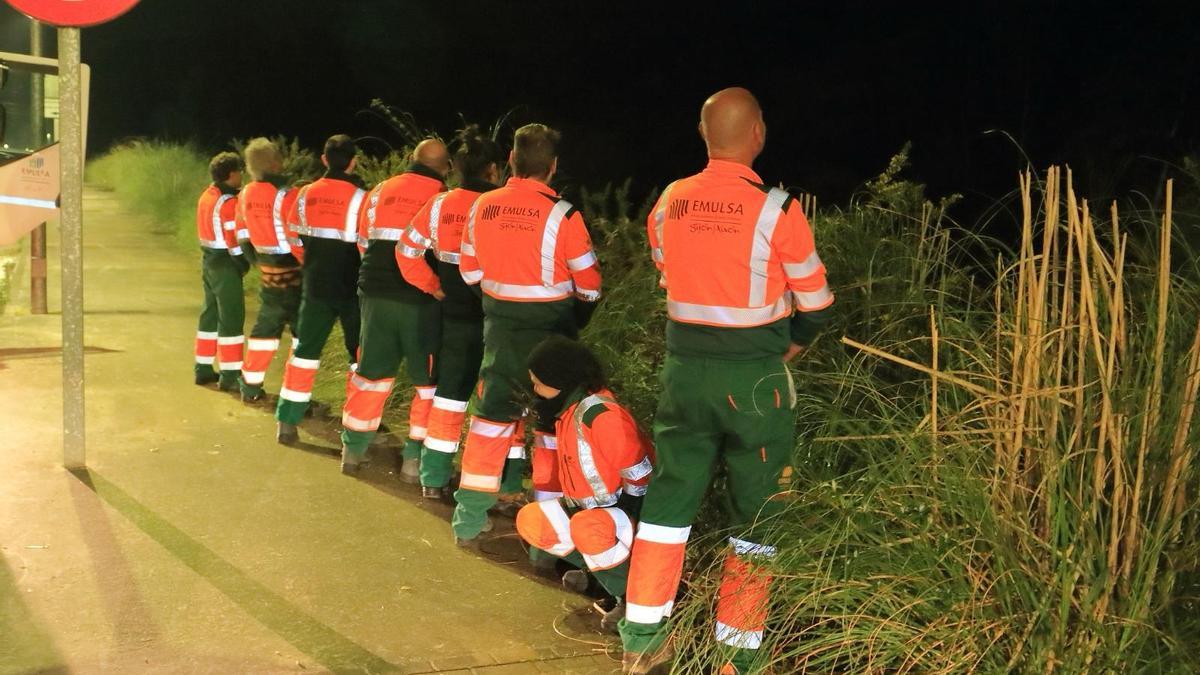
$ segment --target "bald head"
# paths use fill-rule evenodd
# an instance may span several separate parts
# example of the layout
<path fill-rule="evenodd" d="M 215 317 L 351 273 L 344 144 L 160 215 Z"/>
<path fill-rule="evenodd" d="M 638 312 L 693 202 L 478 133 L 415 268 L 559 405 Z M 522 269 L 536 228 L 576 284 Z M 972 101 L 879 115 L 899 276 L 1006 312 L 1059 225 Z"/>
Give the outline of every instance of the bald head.
<path fill-rule="evenodd" d="M 418 143 L 413 152 L 413 161 L 426 167 L 436 172 L 443 177 L 449 174 L 450 166 L 450 156 L 447 148 L 443 142 L 435 138 L 429 138 Z"/>
<path fill-rule="evenodd" d="M 749 90 L 739 87 L 722 89 L 708 98 L 702 106 L 699 129 L 708 149 L 709 158 L 724 159 L 750 165 L 762 150 L 765 143 L 766 127 L 758 101 Z"/>

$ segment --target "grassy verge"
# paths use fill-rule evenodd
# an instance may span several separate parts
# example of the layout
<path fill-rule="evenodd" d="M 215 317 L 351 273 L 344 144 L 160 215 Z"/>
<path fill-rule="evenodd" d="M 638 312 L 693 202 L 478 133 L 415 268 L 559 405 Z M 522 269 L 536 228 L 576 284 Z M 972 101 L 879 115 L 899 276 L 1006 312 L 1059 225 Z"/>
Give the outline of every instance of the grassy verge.
<path fill-rule="evenodd" d="M 117 146 L 104 155 L 88 163 L 84 177 L 88 183 L 113 191 L 123 207 L 150 224 L 150 234 L 170 236 L 178 246 L 187 250 L 196 250 L 195 205 L 200 193 L 209 182 L 207 158 L 192 146 L 140 140 Z"/>

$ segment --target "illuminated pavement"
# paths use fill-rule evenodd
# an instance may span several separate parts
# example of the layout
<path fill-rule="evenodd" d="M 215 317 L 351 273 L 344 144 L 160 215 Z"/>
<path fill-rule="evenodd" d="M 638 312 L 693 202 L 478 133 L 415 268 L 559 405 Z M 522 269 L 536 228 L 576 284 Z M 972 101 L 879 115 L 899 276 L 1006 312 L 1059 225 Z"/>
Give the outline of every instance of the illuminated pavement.
<path fill-rule="evenodd" d="M 0 656 L 0 673 L 67 672 L 161 673 L 318 672 L 603 673 L 619 670 L 616 647 L 592 629 L 596 622 L 580 610 L 588 601 L 531 577 L 506 520 L 482 557 L 459 551 L 450 540 L 446 506 L 428 506 L 390 476 L 389 450 L 361 482 L 338 474 L 329 424 L 309 423 L 303 450 L 275 445 L 268 409 L 243 405 L 235 397 L 191 384 L 191 348 L 200 296 L 197 262 L 119 212 L 108 194 L 86 193 L 85 277 L 89 470 L 75 474 L 62 469 L 58 316 L 0 316 Z M 51 227 L 51 312 L 57 312 L 57 232 Z M 278 374 L 271 375 L 268 389 L 278 389 Z"/>

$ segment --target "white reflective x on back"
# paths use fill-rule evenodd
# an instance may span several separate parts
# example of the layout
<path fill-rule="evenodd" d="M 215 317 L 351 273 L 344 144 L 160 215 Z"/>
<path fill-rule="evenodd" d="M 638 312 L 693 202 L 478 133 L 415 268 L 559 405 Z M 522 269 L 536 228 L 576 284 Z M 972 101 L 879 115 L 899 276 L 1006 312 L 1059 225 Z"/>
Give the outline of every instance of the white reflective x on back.
<path fill-rule="evenodd" d="M 367 236 L 368 240 L 380 240 L 399 241 L 403 234 L 403 230 L 399 228 L 382 228 L 376 227 L 377 209 L 378 204 L 381 194 L 383 184 L 379 184 L 369 193 L 368 204 L 366 212 L 367 222 Z"/>
<path fill-rule="evenodd" d="M 438 235 L 438 228 L 440 217 L 442 203 L 448 193 L 443 192 L 435 196 L 431 204 L 429 222 L 429 228 L 431 245 L 436 253 L 440 251 Z"/>
<path fill-rule="evenodd" d="M 349 242 L 353 242 L 357 241 L 357 228 L 359 211 L 367 192 L 361 188 L 357 188 L 351 198 L 345 218 L 343 241 Z"/>
<path fill-rule="evenodd" d="M 597 466 L 593 451 L 584 434 L 584 417 L 593 406 L 616 403 L 613 399 L 595 394 L 584 398 L 576 407 L 574 418 L 576 430 L 577 456 L 580 468 L 593 492 L 597 506 L 607 506 L 616 503 L 617 495 L 610 493 Z"/>
<path fill-rule="evenodd" d="M 565 200 L 559 200 L 551 210 L 545 223 L 541 251 L 541 275 L 542 283 L 548 287 L 553 286 L 556 265 L 555 254 L 560 226 L 565 215 L 573 208 L 572 204 Z"/>
<path fill-rule="evenodd" d="M 787 192 L 778 188 L 770 188 L 756 221 L 750 261 L 750 288 L 747 306 L 751 308 L 761 307 L 766 304 L 766 297 L 769 274 L 769 263 L 772 251 L 771 244 L 776 226 L 783 212 L 782 208 L 789 196 Z"/>
<path fill-rule="evenodd" d="M 228 248 L 225 242 L 220 214 L 223 204 L 227 202 L 232 196 L 223 193 L 218 199 L 213 208 L 211 216 L 211 222 L 213 237 L 209 248 L 218 249 L 226 249 Z"/>
<path fill-rule="evenodd" d="M 290 246 L 287 241 L 284 224 L 284 216 L 282 213 L 282 208 L 285 197 L 288 192 L 288 188 L 278 188 L 272 206 L 272 222 L 277 243 L 276 250 L 283 254 L 290 253 Z"/>

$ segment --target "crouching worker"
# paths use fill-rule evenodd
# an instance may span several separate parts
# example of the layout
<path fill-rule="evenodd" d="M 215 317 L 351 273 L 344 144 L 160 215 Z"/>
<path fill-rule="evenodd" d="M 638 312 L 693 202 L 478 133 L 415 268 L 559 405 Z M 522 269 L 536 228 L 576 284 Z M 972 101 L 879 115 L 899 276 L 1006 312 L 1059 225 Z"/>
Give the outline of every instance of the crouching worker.
<path fill-rule="evenodd" d="M 602 366 L 586 346 L 565 337 L 552 335 L 534 349 L 528 361 L 534 393 L 556 404 L 555 443 L 537 444 L 533 457 L 534 486 L 542 500 L 525 505 L 516 516 L 516 528 L 528 544 L 590 571 L 614 600 L 603 611 L 602 627 L 614 634 L 624 613 L 628 564 L 635 531 L 634 524 L 652 467 L 650 443 L 627 410 L 617 403 L 607 387 Z M 564 574 L 564 585 L 572 586 L 569 576 L 583 574 L 575 571 Z"/>

